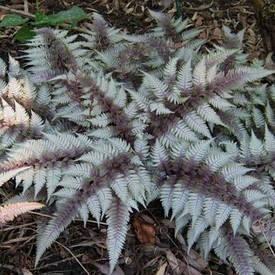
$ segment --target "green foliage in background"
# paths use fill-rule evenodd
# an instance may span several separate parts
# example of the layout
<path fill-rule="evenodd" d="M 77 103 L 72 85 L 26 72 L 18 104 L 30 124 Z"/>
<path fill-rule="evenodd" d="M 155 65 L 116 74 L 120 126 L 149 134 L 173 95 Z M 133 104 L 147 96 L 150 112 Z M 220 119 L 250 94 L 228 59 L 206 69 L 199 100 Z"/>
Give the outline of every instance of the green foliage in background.
<path fill-rule="evenodd" d="M 34 20 L 31 20 L 27 18 L 23 18 L 22 16 L 15 14 L 7 14 L 4 18 L 0 24 L 0 27 L 8 27 L 21 26 L 21 28 L 17 31 L 14 38 L 20 42 L 25 42 L 35 36 L 34 28 L 38 27 L 37 28 L 53 26 L 57 26 L 61 25 L 65 23 L 70 23 L 71 27 L 75 27 L 80 20 L 87 19 L 88 17 L 84 10 L 76 6 L 74 6 L 70 9 L 53 14 L 49 15 L 46 15 L 41 12 L 37 4 L 37 10 Z"/>

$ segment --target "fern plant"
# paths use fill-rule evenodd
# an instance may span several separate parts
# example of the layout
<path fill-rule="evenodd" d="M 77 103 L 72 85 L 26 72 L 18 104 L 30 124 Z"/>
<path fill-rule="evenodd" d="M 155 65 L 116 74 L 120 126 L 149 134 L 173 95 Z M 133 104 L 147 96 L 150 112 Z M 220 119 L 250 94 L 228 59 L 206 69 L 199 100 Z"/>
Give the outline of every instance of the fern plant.
<path fill-rule="evenodd" d="M 139 36 L 130 35 L 109 26 L 100 15 L 94 13 L 94 23 L 92 29 L 79 36 L 70 34 L 66 31 L 45 28 L 37 30 L 37 35 L 27 43 L 28 48 L 24 53 L 26 69 L 21 69 L 18 62 L 10 57 L 9 68 L 1 61 L 1 113 L 1 128 L 0 141 L 1 147 L 0 184 L 14 178 L 17 185 L 23 185 L 23 193 L 18 201 L 29 197 L 56 205 L 56 212 L 43 231 L 38 228 L 36 266 L 45 251 L 77 216 L 82 217 L 85 226 L 90 213 L 98 222 L 106 216 L 110 265 L 110 274 L 114 269 L 125 242 L 130 213 L 156 199 L 160 199 L 166 215 L 175 220 L 177 234 L 187 227 L 187 237 L 189 249 L 196 244 L 206 258 L 212 249 L 223 261 L 232 263 L 238 274 L 271 274 L 275 271 L 270 263 L 260 256 L 255 246 L 260 243 L 263 251 L 268 252 L 261 238 L 261 232 L 268 236 L 268 242 L 274 246 L 274 223 L 270 213 L 273 209 L 275 196 L 274 185 L 275 138 L 273 134 L 274 126 L 274 87 L 260 84 L 259 80 L 273 73 L 261 66 L 249 65 L 242 50 L 243 32 L 232 34 L 228 28 L 224 27 L 226 41 L 224 47 L 217 47 L 204 54 L 199 50 L 204 41 L 197 39 L 200 30 L 191 29 L 188 20 L 172 19 L 162 13 L 150 12 L 159 25 L 150 32 Z M 259 231 L 256 225 L 268 216 L 270 224 Z"/>
<path fill-rule="evenodd" d="M 30 211 L 42 208 L 44 205 L 40 203 L 36 202 L 20 202 L 16 203 L 8 204 L 2 207 L 0 207 L 0 224 L 7 223 L 5 222 L 11 221 L 17 216 L 27 212 Z"/>

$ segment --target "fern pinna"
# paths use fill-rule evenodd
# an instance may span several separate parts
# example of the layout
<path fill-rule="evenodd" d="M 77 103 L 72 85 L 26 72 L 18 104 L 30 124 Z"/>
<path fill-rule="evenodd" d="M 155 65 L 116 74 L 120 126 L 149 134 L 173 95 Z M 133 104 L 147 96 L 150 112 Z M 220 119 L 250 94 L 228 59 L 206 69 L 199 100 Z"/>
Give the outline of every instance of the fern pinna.
<path fill-rule="evenodd" d="M 26 69 L 21 69 L 18 62 L 10 56 L 9 69 L 1 60 L 1 133 L 0 137 L 1 159 L 1 185 L 14 177 L 16 184 L 24 187 L 19 201 L 32 194 L 34 199 L 56 204 L 56 212 L 44 230 L 38 229 L 36 266 L 45 251 L 77 215 L 83 218 L 84 226 L 90 213 L 98 222 L 106 216 L 108 227 L 110 274 L 114 270 L 125 241 L 131 211 L 159 198 L 163 206 L 165 215 L 175 220 L 177 234 L 187 227 L 187 237 L 189 249 L 196 244 L 206 258 L 212 249 L 222 260 L 231 262 L 239 274 L 273 274 L 272 266 L 255 247 L 259 247 L 268 255 L 267 250 L 261 237 L 263 232 L 270 244 L 274 245 L 274 224 L 271 212 L 274 206 L 274 169 L 275 151 L 274 122 L 275 88 L 254 82 L 273 73 L 256 61 L 250 66 L 242 49 L 243 32 L 234 35 L 224 26 L 225 44 L 205 54 L 199 49 L 204 42 L 197 37 L 201 30 L 191 30 L 188 20 L 172 19 L 162 13 L 150 12 L 159 25 L 149 33 L 138 36 L 130 35 L 109 26 L 100 15 L 95 13 L 93 28 L 80 35 L 68 35 L 67 31 L 43 28 L 37 31 L 37 35 L 28 44 L 23 56 L 26 60 Z M 259 231 L 259 224 L 270 224 Z"/>

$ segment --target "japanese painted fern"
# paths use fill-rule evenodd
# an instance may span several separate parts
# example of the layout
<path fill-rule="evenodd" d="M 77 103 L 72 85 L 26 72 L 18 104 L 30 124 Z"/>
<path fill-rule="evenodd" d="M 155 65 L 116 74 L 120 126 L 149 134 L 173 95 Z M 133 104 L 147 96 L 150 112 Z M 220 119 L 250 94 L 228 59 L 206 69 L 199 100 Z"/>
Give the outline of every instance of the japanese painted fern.
<path fill-rule="evenodd" d="M 224 28 L 226 41 L 223 47 L 218 47 L 203 55 L 200 50 L 203 41 L 196 38 L 200 31 L 191 29 L 188 21 L 175 20 L 157 12 L 150 12 L 159 24 L 152 32 L 139 36 L 129 35 L 108 26 L 100 15 L 94 14 L 93 28 L 81 36 L 69 35 L 66 31 L 43 28 L 37 31 L 37 36 L 28 43 L 23 57 L 27 60 L 26 70 L 21 69 L 17 61 L 10 57 L 9 68 L 1 61 L 0 150 L 1 155 L 0 172 L 0 183 L 3 184 L 12 178 L 23 187 L 23 194 L 33 194 L 33 199 L 44 197 L 45 203 L 55 203 L 57 211 L 44 230 L 38 230 L 36 265 L 46 250 L 75 217 L 81 216 L 85 224 L 90 213 L 98 222 L 106 216 L 108 229 L 110 273 L 114 270 L 125 240 L 131 211 L 147 204 L 154 199 L 160 198 L 166 216 L 171 215 L 176 224 L 176 235 L 186 226 L 189 249 L 196 244 L 206 258 L 212 248 L 222 260 L 231 262 L 238 274 L 247 275 L 255 273 L 270 274 L 274 271 L 255 248 L 256 242 L 267 253 L 256 225 L 268 219 L 269 225 L 264 233 L 271 245 L 275 244 L 272 211 L 274 206 L 275 154 L 274 127 L 275 87 L 261 84 L 258 80 L 273 73 L 260 66 L 249 65 L 242 51 L 243 32 L 232 34 L 228 28 Z"/>

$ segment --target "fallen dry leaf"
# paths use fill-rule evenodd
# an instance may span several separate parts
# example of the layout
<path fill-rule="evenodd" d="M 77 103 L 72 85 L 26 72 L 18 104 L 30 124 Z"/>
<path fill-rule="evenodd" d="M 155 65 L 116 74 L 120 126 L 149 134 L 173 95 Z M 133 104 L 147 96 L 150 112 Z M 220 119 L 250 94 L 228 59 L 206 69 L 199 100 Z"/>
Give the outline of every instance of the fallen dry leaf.
<path fill-rule="evenodd" d="M 173 272 L 173 274 L 177 275 L 182 274 L 182 270 L 183 271 L 180 266 L 179 262 L 175 255 L 170 251 L 172 250 L 167 250 L 166 253 L 166 257 L 170 267 L 171 267 L 171 268 Z"/>
<path fill-rule="evenodd" d="M 142 218 L 141 215 L 136 214 L 134 217 L 133 224 L 138 240 L 142 243 L 156 244 L 156 231 L 154 225 L 151 224 L 145 221 L 146 220 Z"/>
<path fill-rule="evenodd" d="M 115 10 L 119 10 L 120 8 L 120 4 L 119 0 L 114 0 L 113 3 L 114 4 L 114 8 Z"/>
<path fill-rule="evenodd" d="M 198 15 L 196 19 L 195 26 L 195 28 L 201 27 L 203 23 L 204 18 L 202 16 Z"/>
<path fill-rule="evenodd" d="M 213 39 L 214 39 L 220 44 L 224 43 L 223 42 L 223 34 L 221 29 L 219 28 L 215 28 L 213 31 Z"/>
<path fill-rule="evenodd" d="M 98 268 L 101 273 L 106 275 L 110 274 L 109 271 L 110 268 L 108 263 L 104 264 L 100 264 L 95 262 L 96 261 L 91 261 L 90 263 Z M 121 268 L 120 268 L 118 264 L 112 274 L 113 275 L 125 275 L 125 274 Z"/>
<path fill-rule="evenodd" d="M 166 262 L 162 264 L 155 275 L 164 275 L 165 273 L 166 268 L 168 264 L 167 262 Z"/>
<path fill-rule="evenodd" d="M 195 268 L 195 269 L 199 271 L 203 271 L 207 268 L 208 264 L 209 263 L 205 260 L 203 258 L 200 254 L 193 249 L 191 249 L 188 255 L 186 260 L 188 264 Z"/>
<path fill-rule="evenodd" d="M 259 51 L 255 51 L 250 53 L 249 52 L 248 59 L 251 63 L 253 60 L 254 59 L 259 57 L 260 56 L 260 52 Z"/>
<path fill-rule="evenodd" d="M 199 38 L 202 39 L 207 39 L 208 37 L 207 33 L 208 32 L 204 31 L 200 33 Z"/>
<path fill-rule="evenodd" d="M 5 16 L 6 15 L 0 12 L 0 20 L 1 22 L 4 18 Z"/>
<path fill-rule="evenodd" d="M 20 271 L 22 271 L 22 275 L 33 275 L 33 274 L 29 269 L 25 268 L 24 268 Z"/>
<path fill-rule="evenodd" d="M 252 2 L 257 12 L 261 11 L 260 10 L 264 5 L 264 0 L 252 0 Z"/>
<path fill-rule="evenodd" d="M 171 250 L 167 250 L 166 253 L 166 257 L 170 267 L 171 267 L 173 274 L 178 275 L 184 274 L 193 275 L 202 275 L 202 273 L 196 269 L 189 265 L 177 258 L 176 257 L 172 252 Z"/>
<path fill-rule="evenodd" d="M 193 249 L 190 250 L 188 254 L 187 255 L 188 248 L 186 242 L 180 233 L 177 236 L 178 241 L 180 242 L 182 246 L 182 250 L 187 254 L 185 257 L 185 261 L 186 261 L 188 266 L 191 266 L 195 268 L 196 270 L 203 271 L 207 268 L 208 264 L 208 261 L 205 260 L 202 256 L 202 255 L 197 252 Z"/>
<path fill-rule="evenodd" d="M 172 3 L 172 0 L 162 0 L 160 1 L 162 6 L 164 6 L 164 8 L 168 8 Z"/>

